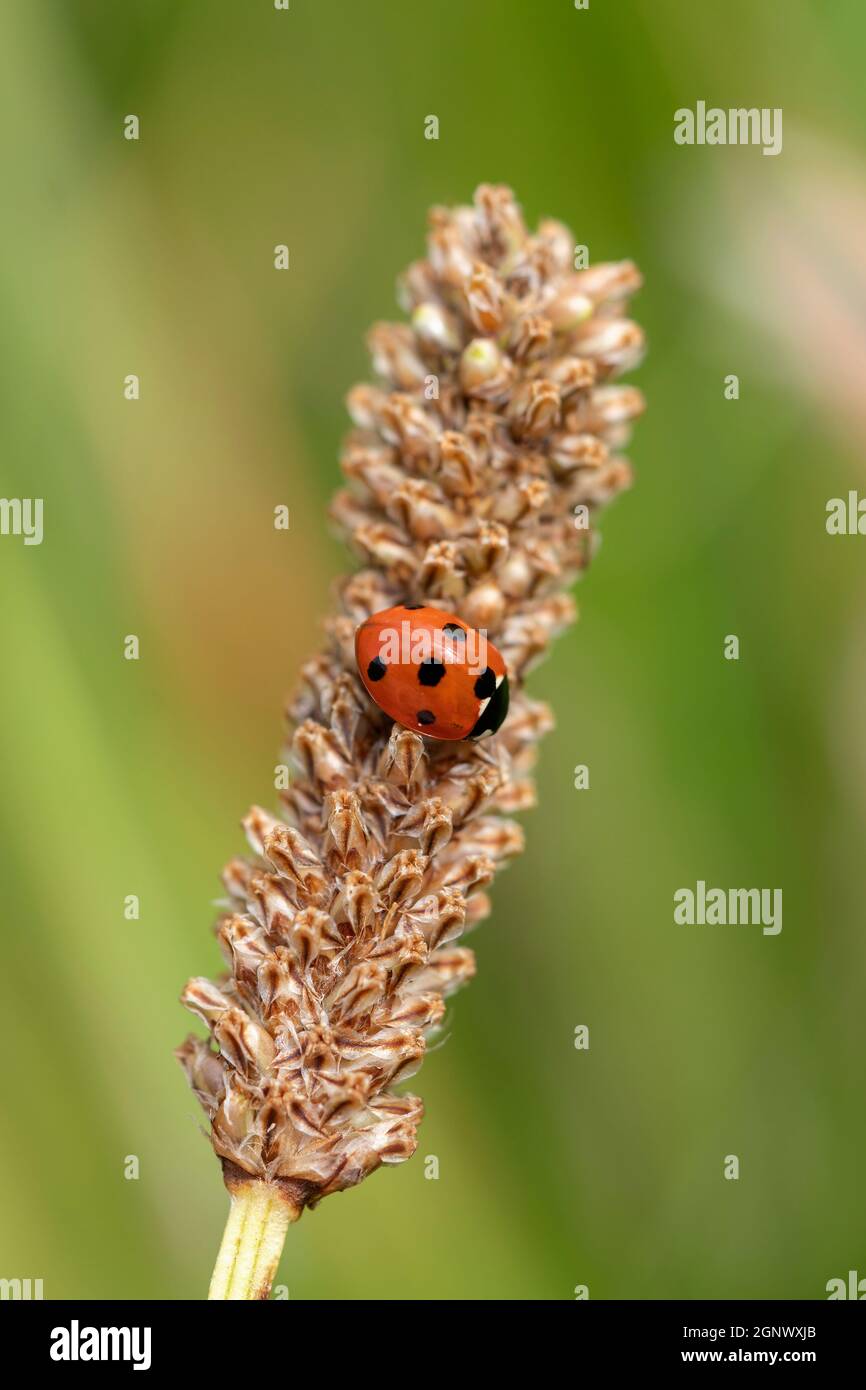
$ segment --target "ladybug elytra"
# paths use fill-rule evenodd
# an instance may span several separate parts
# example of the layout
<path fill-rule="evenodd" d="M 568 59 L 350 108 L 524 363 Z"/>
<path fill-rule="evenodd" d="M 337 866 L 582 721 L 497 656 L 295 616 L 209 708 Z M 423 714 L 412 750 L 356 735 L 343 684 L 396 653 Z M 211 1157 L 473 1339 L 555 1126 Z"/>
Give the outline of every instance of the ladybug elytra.
<path fill-rule="evenodd" d="M 360 677 L 371 699 L 400 725 L 431 738 L 454 741 L 480 738 L 498 731 L 508 710 L 509 690 L 505 662 L 485 634 L 463 623 L 458 617 L 428 605 L 401 604 L 374 614 L 361 624 L 355 634 L 355 651 Z"/>

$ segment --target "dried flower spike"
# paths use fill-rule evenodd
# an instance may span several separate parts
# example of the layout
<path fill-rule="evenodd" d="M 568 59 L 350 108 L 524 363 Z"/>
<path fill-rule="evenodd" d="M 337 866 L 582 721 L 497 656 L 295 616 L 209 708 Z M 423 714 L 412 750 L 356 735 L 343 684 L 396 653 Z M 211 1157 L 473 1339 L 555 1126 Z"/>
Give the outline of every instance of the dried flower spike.
<path fill-rule="evenodd" d="M 445 997 L 474 974 L 474 955 L 456 940 L 489 913 L 486 889 L 501 864 L 522 848 L 522 831 L 508 815 L 533 804 L 531 773 L 538 738 L 552 725 L 549 711 L 522 690 L 526 674 L 575 615 L 568 589 L 592 556 L 590 515 L 629 483 L 629 468 L 618 452 L 643 404 L 639 391 L 613 382 L 639 359 L 644 340 L 624 308 L 641 277 L 629 261 L 572 271 L 573 237 L 563 225 L 547 220 L 529 235 L 510 189 L 481 185 L 471 207 L 432 210 L 427 260 L 411 265 L 400 284 L 410 325 L 377 324 L 368 337 L 380 385 L 355 387 L 348 401 L 355 427 L 346 440 L 341 463 L 349 484 L 335 498 L 332 512 L 364 566 L 342 584 L 325 649 L 304 668 L 302 688 L 290 707 L 295 778 L 284 795 L 284 820 L 253 807 L 244 823 L 253 858 L 230 862 L 223 876 L 229 903 L 216 928 L 229 973 L 218 983 L 190 980 L 182 1000 L 209 1027 L 210 1039 L 190 1036 L 177 1052 L 209 1122 L 233 1204 L 209 1297 L 267 1298 L 288 1224 L 307 1207 L 414 1153 L 422 1102 L 396 1089 L 420 1067 L 428 1040 L 442 1022 Z M 513 698 L 502 730 L 480 744 L 431 742 L 395 724 L 367 697 L 354 665 L 354 630 L 371 614 L 405 600 L 444 609 L 488 633 L 507 663 Z"/>

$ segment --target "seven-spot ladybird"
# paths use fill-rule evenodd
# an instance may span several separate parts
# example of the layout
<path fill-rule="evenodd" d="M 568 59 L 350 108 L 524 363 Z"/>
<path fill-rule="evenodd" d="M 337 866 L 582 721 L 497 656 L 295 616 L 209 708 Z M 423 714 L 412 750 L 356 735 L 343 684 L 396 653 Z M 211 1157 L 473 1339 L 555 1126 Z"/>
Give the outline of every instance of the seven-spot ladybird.
<path fill-rule="evenodd" d="M 396 722 L 418 733 L 439 740 L 477 739 L 495 732 L 503 722 L 509 706 L 508 679 L 504 659 L 484 634 L 464 624 L 458 617 L 428 605 L 402 604 L 371 615 L 356 631 L 355 649 L 360 677 L 371 699 Z"/>

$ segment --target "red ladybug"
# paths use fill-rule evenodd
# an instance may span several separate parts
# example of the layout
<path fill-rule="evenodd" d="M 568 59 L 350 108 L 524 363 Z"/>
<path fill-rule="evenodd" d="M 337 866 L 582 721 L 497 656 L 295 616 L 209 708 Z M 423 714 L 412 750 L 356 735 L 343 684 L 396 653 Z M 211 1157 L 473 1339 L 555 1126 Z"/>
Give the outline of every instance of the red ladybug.
<path fill-rule="evenodd" d="M 504 659 L 483 633 L 466 625 L 457 617 L 436 608 L 415 604 L 401 604 L 372 615 L 356 630 L 355 649 L 359 672 L 365 688 L 376 704 L 396 722 L 418 733 L 439 740 L 477 739 L 495 732 L 501 725 L 509 707 L 509 689 Z"/>

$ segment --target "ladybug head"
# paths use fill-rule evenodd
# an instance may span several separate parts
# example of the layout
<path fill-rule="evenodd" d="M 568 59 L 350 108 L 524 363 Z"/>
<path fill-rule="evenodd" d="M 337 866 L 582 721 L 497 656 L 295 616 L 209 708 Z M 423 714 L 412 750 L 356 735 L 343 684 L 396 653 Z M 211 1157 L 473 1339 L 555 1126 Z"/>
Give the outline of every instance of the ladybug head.
<path fill-rule="evenodd" d="M 507 714 L 509 706 L 509 685 L 507 675 L 503 675 L 487 700 L 477 721 L 467 737 L 471 740 L 476 740 L 496 732 L 502 724 Z"/>

